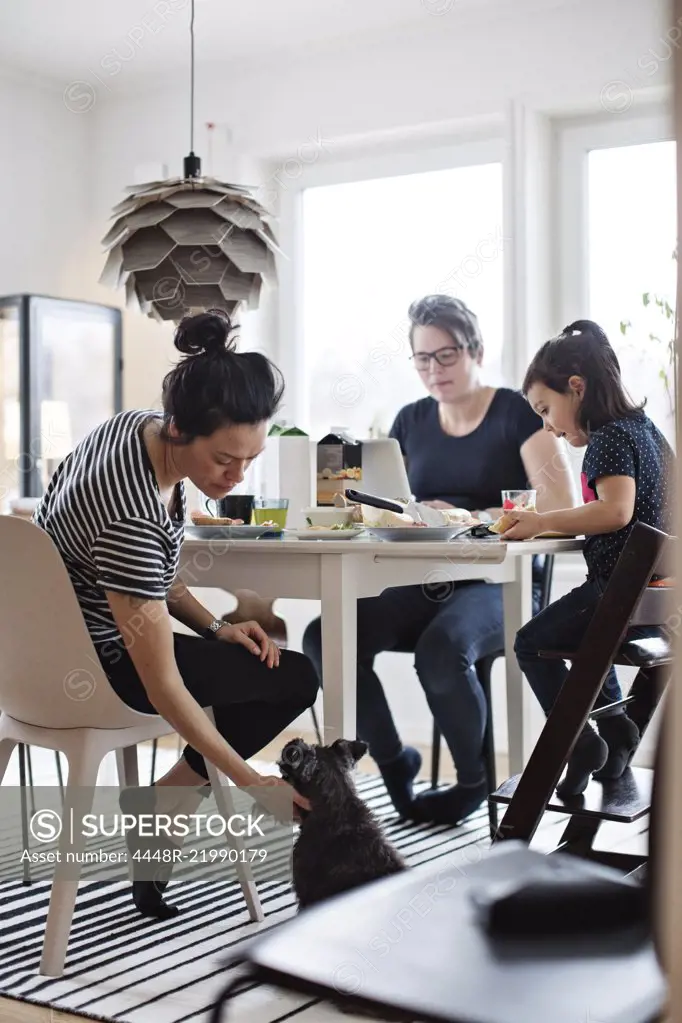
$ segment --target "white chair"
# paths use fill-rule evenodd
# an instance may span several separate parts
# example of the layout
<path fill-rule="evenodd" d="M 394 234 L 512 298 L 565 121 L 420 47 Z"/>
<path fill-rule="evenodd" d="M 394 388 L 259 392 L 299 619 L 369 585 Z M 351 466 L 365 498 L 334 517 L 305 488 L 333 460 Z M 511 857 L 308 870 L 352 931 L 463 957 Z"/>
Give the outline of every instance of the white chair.
<path fill-rule="evenodd" d="M 90 813 L 100 764 L 108 753 L 116 751 L 120 785 L 138 785 L 137 744 L 175 731 L 159 716 L 135 712 L 120 700 L 107 680 L 87 630 L 74 591 L 60 555 L 47 533 L 32 524 L 10 516 L 0 516 L 0 562 L 2 566 L 0 601 L 0 783 L 15 745 L 23 743 L 64 753 L 69 766 L 64 805 L 73 805 L 78 790 L 78 809 Z M 61 861 L 55 866 L 40 968 L 44 976 L 62 975 L 77 892 L 79 870 L 73 862 L 66 865 L 64 851 L 82 852 L 84 838 L 69 843 L 68 829 L 64 827 L 60 840 Z M 237 873 L 252 921 L 263 920 L 263 913 L 250 865 L 237 859 Z M 229 817 L 232 798 L 221 774 L 210 764 L 209 777 L 220 813 Z M 243 844 L 230 837 L 231 846 Z M 84 789 L 91 794 L 83 799 Z"/>

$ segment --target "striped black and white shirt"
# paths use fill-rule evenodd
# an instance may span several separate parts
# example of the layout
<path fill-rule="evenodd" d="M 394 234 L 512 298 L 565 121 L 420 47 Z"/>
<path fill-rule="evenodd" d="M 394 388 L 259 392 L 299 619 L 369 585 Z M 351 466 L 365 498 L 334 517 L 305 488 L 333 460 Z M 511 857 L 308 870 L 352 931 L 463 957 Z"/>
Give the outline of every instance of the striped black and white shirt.
<path fill-rule="evenodd" d="M 98 644 L 121 638 L 104 592 L 110 590 L 146 599 L 165 600 L 176 575 L 186 512 L 184 484 L 178 484 L 173 505 L 177 518 L 172 519 L 161 497 L 152 465 L 142 438 L 142 430 L 150 419 L 159 416 L 155 411 L 131 411 L 120 413 L 91 432 L 58 467 L 43 498 L 34 515 L 34 522 L 49 534 L 63 558 L 92 639 Z"/>

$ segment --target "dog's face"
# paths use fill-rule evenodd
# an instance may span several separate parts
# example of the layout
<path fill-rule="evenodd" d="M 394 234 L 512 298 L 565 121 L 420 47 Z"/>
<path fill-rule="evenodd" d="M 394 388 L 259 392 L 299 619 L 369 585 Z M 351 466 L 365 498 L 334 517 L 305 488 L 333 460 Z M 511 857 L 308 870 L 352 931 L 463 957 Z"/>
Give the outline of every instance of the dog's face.
<path fill-rule="evenodd" d="M 283 749 L 278 764 L 282 778 L 289 782 L 301 795 L 308 797 L 315 794 L 325 794 L 338 789 L 340 783 L 347 784 L 356 764 L 367 751 L 368 747 L 364 741 L 338 739 L 329 746 L 311 745 L 298 738 L 288 742 Z"/>

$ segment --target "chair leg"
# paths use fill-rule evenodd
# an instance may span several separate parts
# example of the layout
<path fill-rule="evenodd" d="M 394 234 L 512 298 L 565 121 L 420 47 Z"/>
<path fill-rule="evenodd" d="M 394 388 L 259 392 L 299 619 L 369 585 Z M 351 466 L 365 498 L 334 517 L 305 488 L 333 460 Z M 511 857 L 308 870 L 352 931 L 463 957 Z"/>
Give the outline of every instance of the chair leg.
<path fill-rule="evenodd" d="M 251 865 L 243 856 L 244 844 L 242 838 L 231 834 L 226 827 L 226 840 L 229 847 L 237 851 L 236 873 L 245 899 L 250 918 L 253 922 L 260 922 L 264 920 L 264 913 L 257 888 Z M 229 783 L 223 784 L 223 778 L 221 774 L 213 764 L 206 760 L 207 772 L 212 791 L 215 797 L 217 808 L 224 820 L 228 820 L 235 812 L 234 804 Z M 206 708 L 205 712 L 210 721 L 215 724 L 213 708 Z"/>
<path fill-rule="evenodd" d="M 31 814 L 34 815 L 36 811 L 34 787 L 31 752 L 30 747 L 27 743 L 25 746 L 26 761 L 28 776 L 29 795 L 31 806 Z"/>
<path fill-rule="evenodd" d="M 119 782 L 120 788 L 139 786 L 138 758 L 137 753 L 137 746 L 133 745 L 116 750 L 116 758 Z"/>
<path fill-rule="evenodd" d="M 39 971 L 41 975 L 55 977 L 62 975 L 78 888 L 81 867 L 78 861 L 85 847 L 85 838 L 76 827 L 73 833 L 73 842 L 68 828 L 63 828 L 59 843 L 60 861 L 56 866 L 53 879 Z M 79 749 L 68 756 L 69 769 L 67 787 L 65 795 L 65 809 L 77 808 L 78 818 L 91 811 L 98 773 L 102 757 L 94 745 L 84 742 Z M 73 862 L 67 862 L 67 852 L 74 854 Z"/>
<path fill-rule="evenodd" d="M 152 755 L 151 760 L 150 781 L 150 785 L 154 785 L 158 745 L 158 740 L 159 739 L 155 738 L 152 743 Z"/>
<path fill-rule="evenodd" d="M 315 733 L 316 737 L 316 741 L 318 745 L 323 745 L 323 741 L 319 724 L 319 722 L 315 707 L 313 704 L 310 709 Z"/>
<path fill-rule="evenodd" d="M 625 712 L 635 723 L 639 729 L 641 738 L 650 722 L 659 703 L 672 672 L 672 666 L 667 665 L 645 669 L 641 669 L 633 681 L 629 694 L 633 699 L 631 703 L 626 706 Z"/>
<path fill-rule="evenodd" d="M 29 850 L 28 810 L 27 801 L 26 768 L 26 748 L 23 743 L 19 743 L 18 748 L 20 791 L 21 817 L 22 845 L 22 850 Z M 24 859 L 23 868 L 23 883 L 26 887 L 31 885 L 30 866 L 28 859 Z"/>
<path fill-rule="evenodd" d="M 64 787 L 63 778 L 60 755 L 59 751 L 55 751 L 56 768 L 58 780 L 60 791 L 60 795 L 62 802 L 62 806 L 64 801 Z"/>
<path fill-rule="evenodd" d="M 483 755 L 485 766 L 487 783 L 489 793 L 493 793 L 497 788 L 495 754 L 495 746 L 492 707 L 491 678 L 495 658 L 491 656 L 481 659 L 476 665 L 476 671 L 484 693 L 486 705 L 486 725 L 483 743 Z M 488 810 L 489 826 L 491 839 L 494 839 L 498 826 L 498 811 L 496 803 L 488 798 Z"/>
<path fill-rule="evenodd" d="M 434 789 L 438 788 L 439 780 L 440 759 L 441 749 L 441 733 L 434 719 L 432 737 L 431 764 L 431 788 Z"/>
<path fill-rule="evenodd" d="M 226 828 L 226 838 L 229 846 L 237 851 L 236 872 L 246 903 L 250 918 L 253 922 L 260 922 L 264 920 L 264 913 L 252 869 L 250 864 L 244 857 L 244 844 L 241 837 L 232 835 Z M 218 811 L 226 821 L 236 813 L 229 784 L 223 784 L 220 772 L 206 759 L 208 774 Z"/>

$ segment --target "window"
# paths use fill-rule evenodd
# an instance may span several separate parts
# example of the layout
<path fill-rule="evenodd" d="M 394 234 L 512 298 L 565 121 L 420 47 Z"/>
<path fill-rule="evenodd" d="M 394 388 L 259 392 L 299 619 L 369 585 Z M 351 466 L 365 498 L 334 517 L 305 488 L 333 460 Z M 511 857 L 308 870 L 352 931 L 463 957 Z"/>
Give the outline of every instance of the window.
<path fill-rule="evenodd" d="M 670 140 L 670 129 L 665 120 L 649 116 L 563 128 L 560 147 L 560 216 L 561 314 L 557 329 L 576 318 L 592 318 L 604 328 L 618 354 L 625 385 L 635 400 L 647 399 L 647 412 L 672 443 L 674 439 L 674 414 L 672 404 L 673 373 L 668 348 L 675 327 L 655 299 L 674 310 L 676 290 L 676 194 L 675 143 Z"/>
<path fill-rule="evenodd" d="M 594 150 L 588 154 L 589 316 L 603 326 L 618 352 L 623 376 L 630 392 L 637 401 L 648 398 L 647 412 L 672 439 L 674 423 L 672 400 L 672 370 L 668 345 L 674 334 L 674 322 L 665 316 L 665 303 L 674 310 L 676 286 L 676 265 L 673 255 L 676 248 L 676 192 L 675 143 L 670 140 L 652 143 Z M 625 325 L 625 333 L 621 333 L 621 323 Z M 655 299 L 664 303 L 663 309 Z"/>
<path fill-rule="evenodd" d="M 437 291 L 462 298 L 478 316 L 485 344 L 486 379 L 499 383 L 501 373 L 503 318 L 502 162 L 492 161 L 468 165 L 306 187 L 302 197 L 302 240 L 303 330 L 307 425 L 312 437 L 320 437 L 333 426 L 344 426 L 360 438 L 387 431 L 401 406 L 426 394 L 409 359 L 406 312 L 412 300 Z"/>

